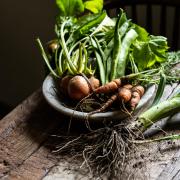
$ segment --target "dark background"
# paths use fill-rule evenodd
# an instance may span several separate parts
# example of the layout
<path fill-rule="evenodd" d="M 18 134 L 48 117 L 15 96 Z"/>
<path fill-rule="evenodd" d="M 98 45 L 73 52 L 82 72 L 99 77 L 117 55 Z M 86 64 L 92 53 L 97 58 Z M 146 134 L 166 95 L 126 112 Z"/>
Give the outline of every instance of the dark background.
<path fill-rule="evenodd" d="M 0 101 L 11 106 L 15 106 L 19 103 L 41 85 L 42 81 L 44 77 L 43 65 L 43 61 L 40 55 L 39 50 L 36 44 L 35 40 L 38 36 L 44 43 L 46 42 L 54 37 L 54 29 L 55 17 L 57 14 L 57 10 L 54 2 L 49 0 L 36 0 L 27 1 L 21 0 L 13 1 L 1 0 L 0 7 L 0 81 L 1 85 L 0 92 Z"/>

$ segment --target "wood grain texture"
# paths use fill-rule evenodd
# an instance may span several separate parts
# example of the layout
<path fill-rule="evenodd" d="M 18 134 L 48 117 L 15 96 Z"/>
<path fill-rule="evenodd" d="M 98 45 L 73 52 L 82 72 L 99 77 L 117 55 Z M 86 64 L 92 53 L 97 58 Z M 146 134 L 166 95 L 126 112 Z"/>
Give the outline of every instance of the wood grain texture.
<path fill-rule="evenodd" d="M 32 175 L 34 174 L 37 178 L 43 176 L 46 171 L 46 168 L 50 168 L 54 163 L 52 164 L 53 161 L 46 158 L 45 156 L 47 149 L 43 149 L 42 145 L 48 137 L 51 132 L 56 126 L 59 121 L 54 117 L 52 115 L 58 114 L 48 106 L 45 102 L 40 91 L 38 91 L 26 100 L 15 109 L 2 120 L 0 122 L 0 177 L 10 179 L 24 179 L 25 176 L 27 180 L 28 179 L 34 179 Z M 29 177 L 27 172 L 30 173 Z M 45 167 L 42 165 L 45 164 Z"/>
<path fill-rule="evenodd" d="M 83 159 L 72 159 L 71 155 L 67 156 L 57 156 L 51 152 L 52 149 L 57 142 L 55 142 L 51 135 L 53 134 L 66 135 L 69 119 L 51 108 L 45 101 L 40 90 L 38 90 L 33 95 L 28 98 L 3 119 L 0 122 L 0 179 L 11 180 L 36 180 L 43 179 L 47 180 L 62 179 L 88 179 L 93 178 L 88 172 L 86 167 L 80 168 Z M 180 145 L 180 141 L 175 141 L 172 145 L 167 142 L 153 143 L 141 147 L 139 152 L 143 152 L 144 158 L 142 158 L 138 153 L 136 158 L 131 160 L 134 165 L 141 163 L 146 167 L 147 179 L 162 179 L 168 176 L 168 180 L 177 179 L 179 178 L 180 165 L 180 153 L 179 149 Z M 71 131 L 71 135 L 76 135 L 84 132 L 84 122 L 73 121 Z M 136 171 L 140 171 L 142 169 L 137 167 Z M 179 129 L 173 132 L 179 133 Z"/>

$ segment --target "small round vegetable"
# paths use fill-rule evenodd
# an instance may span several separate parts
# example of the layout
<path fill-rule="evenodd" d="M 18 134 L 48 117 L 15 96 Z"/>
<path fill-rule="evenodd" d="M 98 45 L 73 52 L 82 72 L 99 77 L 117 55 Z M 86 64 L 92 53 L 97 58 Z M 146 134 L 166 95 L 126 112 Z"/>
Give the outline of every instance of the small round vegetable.
<path fill-rule="evenodd" d="M 130 101 L 130 106 L 133 111 L 138 104 L 140 100 L 140 98 L 141 98 L 139 93 L 135 91 L 132 92 L 132 97 Z"/>
<path fill-rule="evenodd" d="M 75 76 L 71 79 L 70 80 L 68 86 L 68 93 L 69 97 L 73 99 L 74 100 L 80 100 L 86 96 L 90 93 L 90 89 L 88 84 L 86 80 L 85 81 L 84 77 L 77 75 Z"/>
<path fill-rule="evenodd" d="M 131 97 L 132 92 L 131 94 L 131 92 L 132 91 L 126 88 L 122 87 L 123 88 L 119 88 L 118 92 L 118 96 L 121 101 L 122 99 L 124 103 L 125 101 L 125 103 L 129 101 L 130 101 Z"/>
<path fill-rule="evenodd" d="M 100 81 L 96 78 L 93 76 L 90 77 L 92 78 L 89 78 L 90 83 L 93 89 L 97 89 L 100 85 Z"/>
<path fill-rule="evenodd" d="M 48 52 L 51 54 L 55 53 L 56 50 L 59 46 L 57 40 L 53 40 L 47 43 L 48 45 Z"/>
<path fill-rule="evenodd" d="M 140 97 L 142 97 L 143 96 L 145 91 L 143 86 L 139 85 L 135 86 L 132 88 L 132 91 L 135 91 L 139 93 Z"/>
<path fill-rule="evenodd" d="M 67 95 L 68 93 L 68 86 L 69 82 L 72 78 L 72 76 L 67 75 L 63 77 L 60 82 L 60 87 L 63 93 Z"/>

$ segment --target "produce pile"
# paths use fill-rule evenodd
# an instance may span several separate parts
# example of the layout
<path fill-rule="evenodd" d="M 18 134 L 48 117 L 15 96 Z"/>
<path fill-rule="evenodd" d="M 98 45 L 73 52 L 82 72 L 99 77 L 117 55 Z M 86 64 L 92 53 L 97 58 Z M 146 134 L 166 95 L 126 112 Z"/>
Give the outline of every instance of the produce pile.
<path fill-rule="evenodd" d="M 44 60 L 51 74 L 56 80 L 60 92 L 66 98 L 76 102 L 75 109 L 86 111 L 91 115 L 99 112 L 103 112 L 121 108 L 131 116 L 127 119 L 123 123 L 109 127 L 102 128 L 81 136 L 74 140 L 69 142 L 56 151 L 58 152 L 66 150 L 70 147 L 82 152 L 83 156 L 88 167 L 92 168 L 94 164 L 98 164 L 98 171 L 100 174 L 113 172 L 115 176 L 123 171 L 127 156 L 126 152 L 130 152 L 134 142 L 139 139 L 143 140 L 143 132 L 154 123 L 162 118 L 176 113 L 180 111 L 180 89 L 173 96 L 164 102 L 158 103 L 162 95 L 166 84 L 175 82 L 179 83 L 180 77 L 179 69 L 173 69 L 174 66 L 180 63 L 180 52 L 168 52 L 167 37 L 151 35 L 143 28 L 134 23 L 126 17 L 126 14 L 121 8 L 117 17 L 110 18 L 103 9 L 103 0 L 55 0 L 59 10 L 59 15 L 57 16 L 55 28 L 56 38 L 47 43 L 48 52 L 46 53 L 39 38 L 37 40 Z M 154 100 L 150 108 L 137 117 L 133 117 L 131 114 L 136 108 L 147 87 L 153 84 L 158 84 L 157 92 Z"/>

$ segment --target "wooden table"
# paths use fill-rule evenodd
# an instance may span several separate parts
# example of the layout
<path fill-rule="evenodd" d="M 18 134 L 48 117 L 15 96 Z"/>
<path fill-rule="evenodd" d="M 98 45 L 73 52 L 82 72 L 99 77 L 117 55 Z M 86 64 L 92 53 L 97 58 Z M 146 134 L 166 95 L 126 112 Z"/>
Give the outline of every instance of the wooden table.
<path fill-rule="evenodd" d="M 40 90 L 38 90 L 17 107 L 10 113 L 0 121 L 0 179 L 14 180 L 19 179 L 25 180 L 30 179 L 34 180 L 39 179 L 51 180 L 60 179 L 66 180 L 73 179 L 90 179 L 90 174 L 85 170 L 80 170 L 81 161 L 72 159 L 70 156 L 57 156 L 51 152 L 53 143 L 51 135 L 58 133 L 65 134 L 66 132 L 69 119 L 51 108 L 45 101 Z M 146 179 L 167 180 L 180 180 L 180 158 L 179 141 L 175 141 L 173 145 L 166 142 L 156 143 L 152 143 L 147 146 L 143 147 L 143 154 L 151 152 L 145 162 L 150 177 Z M 72 130 L 74 132 L 82 132 L 83 127 L 74 122 Z M 151 155 L 156 156 L 156 158 L 151 158 Z M 137 159 L 137 164 L 141 161 Z"/>

